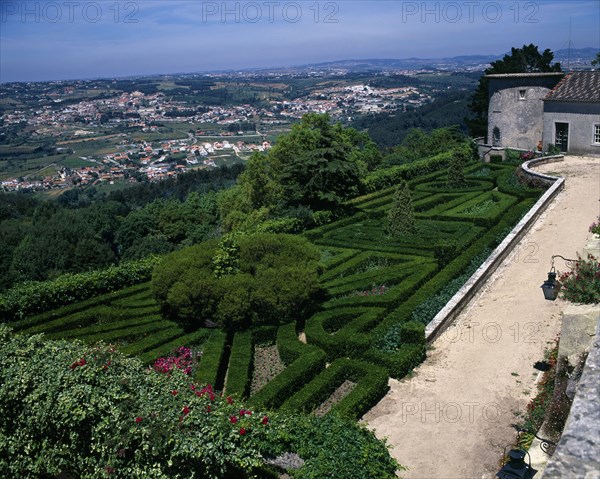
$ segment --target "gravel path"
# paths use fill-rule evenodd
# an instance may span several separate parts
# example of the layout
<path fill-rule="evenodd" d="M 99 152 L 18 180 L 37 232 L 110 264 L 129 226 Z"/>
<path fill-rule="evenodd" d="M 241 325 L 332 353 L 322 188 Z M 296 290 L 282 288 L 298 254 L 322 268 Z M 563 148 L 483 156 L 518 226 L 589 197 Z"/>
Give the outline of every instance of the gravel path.
<path fill-rule="evenodd" d="M 540 286 L 547 276 L 552 255 L 556 253 L 572 259 L 584 246 L 589 236 L 588 227 L 600 214 L 600 158 L 580 157 L 567 157 L 564 162 L 540 166 L 538 171 L 566 177 L 565 187 L 483 289 L 460 315 L 452 326 L 434 342 L 425 362 L 418 367 L 412 376 L 401 381 L 390 380 L 391 390 L 363 419 L 379 438 L 387 437 L 393 456 L 410 469 L 401 475 L 408 479 L 474 479 L 493 478 L 498 469 L 504 447 L 511 444 L 516 436 L 512 424 L 534 394 L 537 372 L 531 365 L 542 358 L 544 349 L 551 345 L 560 330 L 560 320 L 565 302 L 544 301 Z M 558 259 L 556 269 L 565 271 L 566 266 Z"/>

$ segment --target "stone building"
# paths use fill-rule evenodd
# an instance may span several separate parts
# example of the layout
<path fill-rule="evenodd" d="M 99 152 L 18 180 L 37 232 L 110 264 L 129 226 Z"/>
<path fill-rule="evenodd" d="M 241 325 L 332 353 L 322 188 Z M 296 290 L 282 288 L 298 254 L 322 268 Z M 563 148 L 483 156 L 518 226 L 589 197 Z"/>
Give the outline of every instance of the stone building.
<path fill-rule="evenodd" d="M 497 148 L 512 148 L 528 150 L 535 150 L 540 144 L 546 150 L 549 144 L 557 146 L 561 151 L 576 154 L 600 154 L 600 71 L 580 71 L 569 73 L 528 73 L 487 75 L 489 82 L 488 145 Z"/>
<path fill-rule="evenodd" d="M 544 98 L 543 119 L 543 145 L 554 144 L 564 152 L 575 154 L 600 154 L 600 71 L 583 71 L 567 74 L 561 82 Z"/>
<path fill-rule="evenodd" d="M 495 147 L 509 147 L 530 150 L 535 149 L 543 137 L 543 100 L 559 82 L 563 77 L 564 73 L 519 73 L 515 74 L 497 74 L 487 75 L 489 82 L 488 144 Z"/>

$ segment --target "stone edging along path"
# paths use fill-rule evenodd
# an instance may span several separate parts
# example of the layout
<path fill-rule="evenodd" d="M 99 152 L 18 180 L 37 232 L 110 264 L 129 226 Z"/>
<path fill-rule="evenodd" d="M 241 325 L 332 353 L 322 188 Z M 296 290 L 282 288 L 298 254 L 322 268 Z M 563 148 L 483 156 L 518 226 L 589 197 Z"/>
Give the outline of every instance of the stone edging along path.
<path fill-rule="evenodd" d="M 461 288 L 427 325 L 425 331 L 426 341 L 431 343 L 445 330 L 468 303 L 473 298 L 502 262 L 506 258 L 552 201 L 559 192 L 563 189 L 565 180 L 561 178 L 542 174 L 531 170 L 530 167 L 550 163 L 561 162 L 565 159 L 563 155 L 543 157 L 530 160 L 522 164 L 522 168 L 526 175 L 552 185 L 513 229 L 502 242 Z"/>

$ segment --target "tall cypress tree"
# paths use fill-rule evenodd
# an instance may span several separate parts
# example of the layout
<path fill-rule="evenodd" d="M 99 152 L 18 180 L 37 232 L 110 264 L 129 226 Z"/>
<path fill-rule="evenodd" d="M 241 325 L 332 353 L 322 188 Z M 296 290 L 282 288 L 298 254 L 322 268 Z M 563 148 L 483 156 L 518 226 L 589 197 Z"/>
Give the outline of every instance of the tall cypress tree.
<path fill-rule="evenodd" d="M 397 237 L 417 232 L 411 195 L 406 181 L 402 180 L 397 187 L 394 195 L 392 207 L 388 212 L 387 219 L 387 231 L 390 236 Z"/>

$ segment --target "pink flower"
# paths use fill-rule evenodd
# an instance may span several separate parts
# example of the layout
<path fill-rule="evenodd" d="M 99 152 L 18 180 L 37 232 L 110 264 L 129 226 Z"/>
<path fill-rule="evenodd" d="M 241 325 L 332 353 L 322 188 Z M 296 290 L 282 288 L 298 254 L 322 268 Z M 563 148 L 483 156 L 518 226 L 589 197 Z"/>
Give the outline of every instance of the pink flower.
<path fill-rule="evenodd" d="M 237 416 L 231 416 L 230 418 L 230 422 L 234 424 L 238 422 L 238 420 Z"/>
<path fill-rule="evenodd" d="M 246 433 L 246 429 L 242 427 L 239 431 L 240 435 L 245 435 Z"/>

